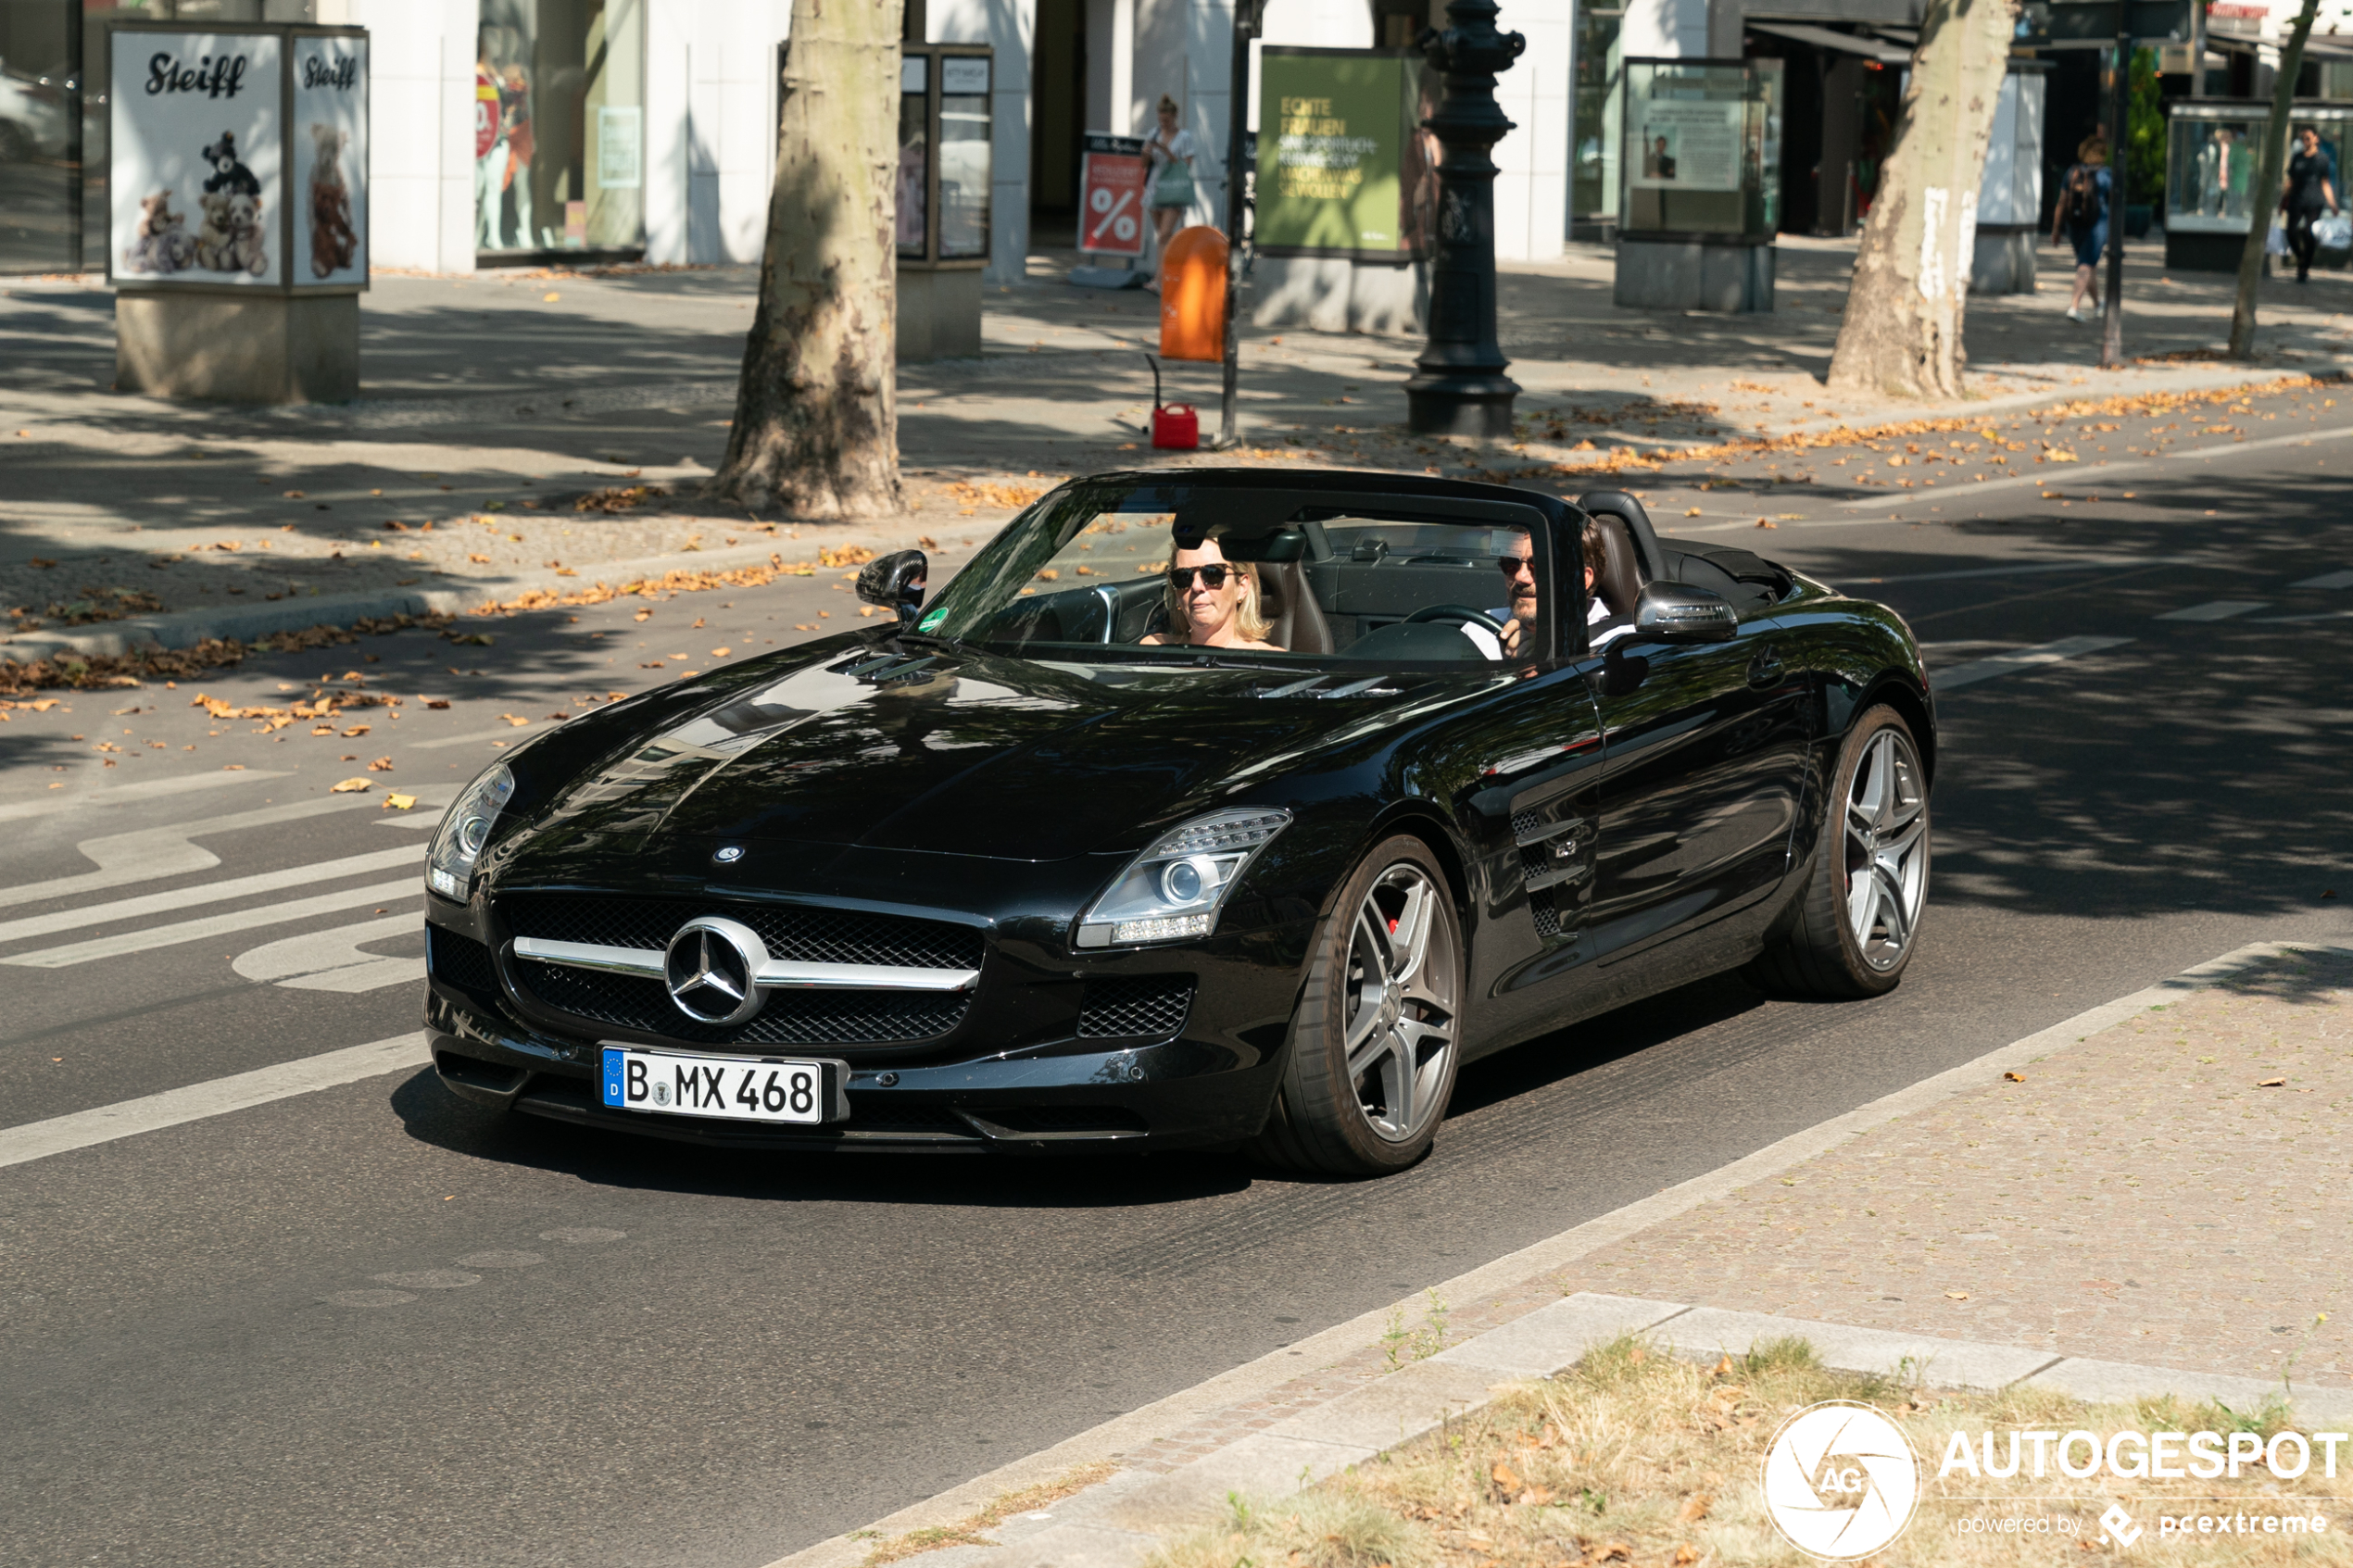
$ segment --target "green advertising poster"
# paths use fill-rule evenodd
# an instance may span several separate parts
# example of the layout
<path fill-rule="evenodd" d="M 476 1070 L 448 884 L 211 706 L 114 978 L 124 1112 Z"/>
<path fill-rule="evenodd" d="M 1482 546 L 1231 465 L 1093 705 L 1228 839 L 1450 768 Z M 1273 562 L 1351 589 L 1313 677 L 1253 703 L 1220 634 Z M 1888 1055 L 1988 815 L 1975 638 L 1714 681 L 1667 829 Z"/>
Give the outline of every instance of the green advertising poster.
<path fill-rule="evenodd" d="M 1418 121 L 1435 107 L 1435 85 L 1419 58 L 1371 51 L 1267 46 L 1262 54 L 1255 236 L 1259 251 L 1271 255 L 1392 257 L 1423 252 L 1436 200 L 1432 140 Z"/>

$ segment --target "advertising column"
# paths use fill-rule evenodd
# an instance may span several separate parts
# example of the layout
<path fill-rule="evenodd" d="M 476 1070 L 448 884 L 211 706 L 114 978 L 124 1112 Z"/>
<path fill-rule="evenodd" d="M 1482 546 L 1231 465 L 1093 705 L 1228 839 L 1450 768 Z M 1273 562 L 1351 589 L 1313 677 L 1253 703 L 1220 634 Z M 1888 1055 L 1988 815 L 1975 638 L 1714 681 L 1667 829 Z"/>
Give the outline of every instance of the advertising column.
<path fill-rule="evenodd" d="M 120 22 L 109 29 L 109 276 L 117 290 L 118 384 L 125 390 L 245 402 L 346 401 L 358 393 L 358 293 L 367 286 L 368 43 L 364 31 L 264 26 L 193 28 Z"/>

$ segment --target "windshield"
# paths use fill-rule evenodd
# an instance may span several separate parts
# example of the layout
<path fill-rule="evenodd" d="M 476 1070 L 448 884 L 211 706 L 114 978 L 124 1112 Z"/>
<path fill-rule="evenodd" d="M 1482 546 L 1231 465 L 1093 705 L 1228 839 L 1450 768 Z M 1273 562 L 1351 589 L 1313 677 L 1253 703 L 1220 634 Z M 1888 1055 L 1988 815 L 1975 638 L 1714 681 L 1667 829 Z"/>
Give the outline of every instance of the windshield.
<path fill-rule="evenodd" d="M 1395 508 L 1381 502 L 1236 488 L 1101 481 L 1077 483 L 1044 499 L 988 546 L 953 580 L 918 622 L 918 632 L 1060 661 L 1220 662 L 1492 667 L 1533 657 L 1549 645 L 1549 563 L 1540 513 L 1512 506 L 1462 504 L 1478 516 L 1451 519 L 1442 496 Z"/>

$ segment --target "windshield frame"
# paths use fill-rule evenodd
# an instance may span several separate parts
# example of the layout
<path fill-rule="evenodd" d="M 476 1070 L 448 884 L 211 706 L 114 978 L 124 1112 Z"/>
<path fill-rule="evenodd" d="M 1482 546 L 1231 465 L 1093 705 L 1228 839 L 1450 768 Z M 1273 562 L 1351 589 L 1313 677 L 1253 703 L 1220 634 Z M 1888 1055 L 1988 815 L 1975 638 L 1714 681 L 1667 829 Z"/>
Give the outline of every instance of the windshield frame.
<path fill-rule="evenodd" d="M 999 532 L 947 583 L 910 629 L 911 634 L 1007 657 L 1076 663 L 1145 663 L 1166 668 L 1263 668 L 1271 671 L 1392 669 L 1403 671 L 1478 673 L 1551 664 L 1570 639 L 1564 604 L 1582 615 L 1582 579 L 1564 600 L 1556 526 L 1541 494 L 1509 499 L 1403 489 L 1385 492 L 1377 483 L 1345 488 L 1299 486 L 1189 483 L 1177 475 L 1120 474 L 1074 479 L 1038 499 Z M 1523 651 L 1496 661 L 1351 659 L 1346 655 L 1108 642 L 1000 641 L 974 633 L 990 623 L 1096 519 L 1112 513 L 1166 512 L 1183 518 L 1204 500 L 1240 519 L 1248 538 L 1277 526 L 1355 517 L 1370 521 L 1524 529 L 1529 539 L 1541 613 Z"/>

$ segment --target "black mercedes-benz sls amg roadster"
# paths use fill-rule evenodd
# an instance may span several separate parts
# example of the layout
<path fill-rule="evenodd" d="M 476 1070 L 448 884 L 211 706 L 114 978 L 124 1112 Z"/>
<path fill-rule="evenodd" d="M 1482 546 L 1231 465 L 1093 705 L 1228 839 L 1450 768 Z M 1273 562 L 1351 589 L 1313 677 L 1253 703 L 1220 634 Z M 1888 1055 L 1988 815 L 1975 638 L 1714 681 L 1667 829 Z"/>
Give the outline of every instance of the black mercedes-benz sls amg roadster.
<path fill-rule="evenodd" d="M 857 590 L 896 618 L 652 690 L 545 732 L 473 781 L 445 817 L 429 858 L 429 1028 L 441 1079 L 468 1101 L 598 1126 L 741 1148 L 999 1150 L 1224 1148 L 1327 1173 L 1382 1174 L 1428 1150 L 1462 1063 L 1733 966 L 1777 992 L 1865 997 L 1896 985 L 1916 947 L 1928 876 L 1934 710 L 1917 643 L 1897 615 L 1732 546 L 1658 538 L 1637 499 L 1613 491 L 1571 503 L 1512 488 L 1375 473 L 1191 470 L 1107 474 L 1067 483 L 1026 510 L 926 602 L 927 560 L 911 550 L 872 561 Z"/>

